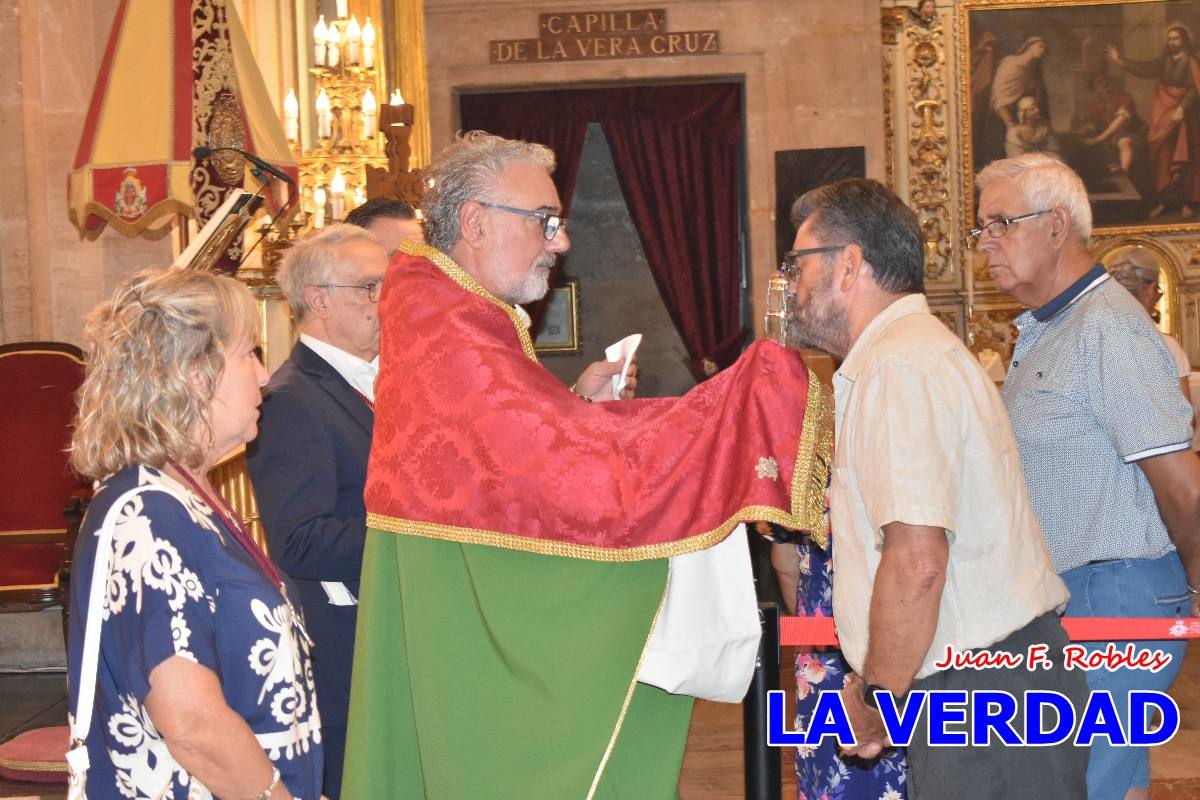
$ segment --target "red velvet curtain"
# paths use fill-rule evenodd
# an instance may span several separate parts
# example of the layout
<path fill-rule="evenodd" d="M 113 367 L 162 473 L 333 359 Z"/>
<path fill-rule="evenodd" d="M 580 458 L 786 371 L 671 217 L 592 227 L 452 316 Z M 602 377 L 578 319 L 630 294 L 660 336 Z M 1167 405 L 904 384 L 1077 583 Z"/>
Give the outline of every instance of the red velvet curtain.
<path fill-rule="evenodd" d="M 555 152 L 558 165 L 552 177 L 564 206 L 564 215 L 568 216 L 581 162 L 582 152 L 589 120 L 583 116 L 559 114 L 553 103 L 548 103 L 546 95 L 557 95 L 561 92 L 523 92 L 508 94 L 465 95 L 460 98 L 462 130 L 484 130 L 500 136 L 543 144 Z"/>
<path fill-rule="evenodd" d="M 554 181 L 567 209 L 577 179 L 587 124 L 599 121 L 610 146 L 624 196 L 663 301 L 688 350 L 693 374 L 703 380 L 736 359 L 747 332 L 740 324 L 739 151 L 743 133 L 741 84 L 695 84 L 691 85 L 527 92 L 464 96 L 460 99 L 463 130 L 482 129 L 499 135 L 547 144 L 559 158 Z"/>

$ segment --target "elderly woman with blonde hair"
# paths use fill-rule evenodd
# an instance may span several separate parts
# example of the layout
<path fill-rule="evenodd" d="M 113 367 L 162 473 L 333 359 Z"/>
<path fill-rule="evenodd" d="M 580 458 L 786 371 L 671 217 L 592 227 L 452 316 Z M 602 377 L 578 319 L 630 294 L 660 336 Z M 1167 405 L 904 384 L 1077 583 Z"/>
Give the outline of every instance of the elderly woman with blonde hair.
<path fill-rule="evenodd" d="M 75 547 L 68 662 L 73 735 L 77 745 L 72 766 L 73 796 L 198 799 L 212 797 L 280 800 L 293 797 L 317 800 L 322 782 L 321 739 L 307 637 L 284 580 L 209 481 L 207 473 L 221 456 L 256 436 L 260 391 L 268 376 L 257 354 L 258 315 L 251 293 L 236 280 L 191 270 L 145 271 L 129 279 L 88 317 L 85 329 L 86 370 L 72 444 L 75 470 L 100 482 Z"/>

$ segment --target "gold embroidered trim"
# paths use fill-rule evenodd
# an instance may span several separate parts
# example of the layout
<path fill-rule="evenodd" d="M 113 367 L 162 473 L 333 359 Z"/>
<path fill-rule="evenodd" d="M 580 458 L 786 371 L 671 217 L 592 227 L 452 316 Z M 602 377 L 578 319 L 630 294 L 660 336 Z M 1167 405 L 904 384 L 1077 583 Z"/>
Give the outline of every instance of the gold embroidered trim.
<path fill-rule="evenodd" d="M 0 766 L 14 771 L 35 772 L 62 772 L 64 773 L 68 771 L 68 765 L 66 761 L 23 761 L 0 758 Z"/>
<path fill-rule="evenodd" d="M 430 261 L 464 290 L 488 300 L 506 313 L 512 321 L 523 352 L 531 361 L 538 363 L 532 339 L 526 327 L 513 306 L 498 298 L 487 290 L 443 252 L 428 245 L 409 241 L 402 241 L 398 250 L 409 255 L 426 258 Z"/>
<path fill-rule="evenodd" d="M 788 527 L 806 531 L 823 550 L 828 548 L 828 538 L 825 533 L 824 514 L 825 495 L 829 472 L 832 463 L 835 419 L 832 394 L 821 382 L 812 370 L 808 368 L 809 388 L 800 443 L 792 483 L 792 513 L 801 524 L 777 523 Z M 761 521 L 776 522 L 765 518 Z"/>
<path fill-rule="evenodd" d="M 43 355 L 57 356 L 69 358 L 76 363 L 82 365 L 83 360 L 71 353 L 59 350 L 16 350 L 6 353 L 0 354 L 0 358 L 12 356 Z"/>
<path fill-rule="evenodd" d="M 668 592 L 670 573 L 668 568 L 660 601 L 650 628 L 648 632 L 636 667 L 627 690 L 626 696 L 607 747 L 599 764 L 590 788 L 585 800 L 592 800 L 597 789 L 622 727 L 638 682 L 637 678 L 643 665 L 646 654 L 661 615 Z"/>

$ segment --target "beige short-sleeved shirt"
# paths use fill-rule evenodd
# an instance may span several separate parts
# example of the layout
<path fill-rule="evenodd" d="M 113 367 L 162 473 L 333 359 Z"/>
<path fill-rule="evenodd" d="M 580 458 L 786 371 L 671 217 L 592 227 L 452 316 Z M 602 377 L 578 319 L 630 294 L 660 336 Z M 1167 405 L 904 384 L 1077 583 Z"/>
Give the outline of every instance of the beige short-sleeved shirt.
<path fill-rule="evenodd" d="M 929 311 L 924 295 L 912 294 L 895 301 L 866 328 L 835 375 L 836 448 L 830 494 L 834 573 L 833 594 L 835 619 L 844 656 L 856 671 L 861 671 L 867 650 L 872 589 L 881 554 L 884 526 L 893 522 L 946 528 L 950 540 L 949 561 L 934 639 L 917 678 L 936 672 L 932 666 L 950 644 L 960 650 L 988 647 L 1047 611 L 1065 606 L 1069 592 L 1055 572 L 1038 520 L 1031 508 L 1010 423 L 999 394 L 969 350 Z"/>

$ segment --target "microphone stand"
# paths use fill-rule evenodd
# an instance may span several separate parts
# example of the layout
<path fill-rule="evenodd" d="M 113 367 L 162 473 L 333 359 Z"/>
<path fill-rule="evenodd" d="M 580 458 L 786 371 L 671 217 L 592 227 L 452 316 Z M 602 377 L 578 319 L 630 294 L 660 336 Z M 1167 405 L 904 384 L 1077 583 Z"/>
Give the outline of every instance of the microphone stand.
<path fill-rule="evenodd" d="M 275 227 L 280 219 L 293 205 L 298 198 L 298 191 L 294 180 L 281 170 L 255 155 L 233 147 L 213 147 L 202 146 L 194 149 L 192 155 L 198 159 L 210 158 L 213 153 L 219 151 L 229 151 L 238 153 L 251 163 L 250 173 L 261 183 L 258 189 L 244 207 L 252 206 L 255 198 L 259 198 L 274 177 L 283 179 L 288 187 L 288 194 L 284 203 L 273 217 L 266 230 Z M 256 248 L 268 236 L 264 231 L 237 263 L 237 270 L 241 267 Z M 284 234 L 282 227 L 279 231 L 280 235 Z M 250 221 L 247 217 L 243 226 Z"/>
<path fill-rule="evenodd" d="M 274 216 L 266 228 L 266 232 L 262 232 L 250 248 L 248 248 L 237 265 L 238 270 L 258 246 L 267 236 L 267 232 L 273 227 L 275 227 L 280 219 L 292 205 L 297 196 L 296 188 L 294 182 L 288 181 L 288 195 L 285 202 Z M 256 167 L 251 169 L 251 174 L 260 180 L 260 186 L 256 197 L 269 183 L 271 178 Z M 284 229 L 279 228 L 280 235 L 284 235 Z"/>

